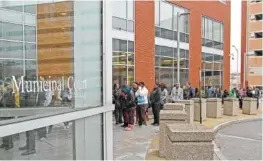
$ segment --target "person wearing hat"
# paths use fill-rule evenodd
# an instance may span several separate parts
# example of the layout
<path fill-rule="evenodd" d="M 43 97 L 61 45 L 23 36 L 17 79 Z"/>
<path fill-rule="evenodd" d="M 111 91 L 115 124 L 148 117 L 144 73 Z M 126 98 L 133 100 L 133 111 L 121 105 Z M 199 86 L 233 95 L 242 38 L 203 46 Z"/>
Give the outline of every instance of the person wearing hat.
<path fill-rule="evenodd" d="M 173 88 L 171 92 L 172 103 L 173 102 L 174 103 L 179 100 L 183 100 L 183 90 L 180 86 L 180 85 L 178 81 Z"/>
<path fill-rule="evenodd" d="M 122 92 L 120 96 L 121 105 L 123 109 L 124 123 L 125 130 L 128 131 L 132 130 L 134 122 L 134 116 L 136 104 L 135 101 L 135 96 L 132 89 L 129 86 L 125 85 L 122 88 Z"/>

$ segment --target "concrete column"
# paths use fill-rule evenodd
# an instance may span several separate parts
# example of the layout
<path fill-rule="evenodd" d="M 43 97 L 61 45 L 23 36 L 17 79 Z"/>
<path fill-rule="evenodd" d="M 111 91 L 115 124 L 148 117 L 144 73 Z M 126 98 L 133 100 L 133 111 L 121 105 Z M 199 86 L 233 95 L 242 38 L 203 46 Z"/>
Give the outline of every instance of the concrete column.
<path fill-rule="evenodd" d="M 243 97 L 243 102 L 242 113 L 245 114 L 252 115 L 256 115 L 257 113 L 257 100 L 258 99 L 254 98 L 245 97 L 244 99 Z"/>
<path fill-rule="evenodd" d="M 238 113 L 239 104 L 238 103 L 238 99 L 236 98 L 226 98 L 224 101 L 224 110 L 223 114 L 225 115 L 232 116 L 236 116 Z"/>
<path fill-rule="evenodd" d="M 201 113 L 202 117 L 202 121 L 206 120 L 206 99 L 201 99 L 201 106 L 202 108 L 200 109 L 200 98 L 195 98 L 191 99 L 194 101 L 194 121 L 200 121 L 200 111 L 202 109 Z"/>
<path fill-rule="evenodd" d="M 206 105 L 207 106 L 206 109 L 206 114 L 208 118 L 220 118 L 222 115 L 222 110 L 221 112 L 222 104 L 222 100 L 218 98 L 208 98 L 206 102 L 207 102 Z"/>
<path fill-rule="evenodd" d="M 166 129 L 165 158 L 168 160 L 213 160 L 214 150 L 213 144 L 212 142 L 214 139 L 214 133 L 213 129 L 210 129 L 202 125 L 198 124 L 181 124 L 183 125 L 175 124 L 167 124 Z"/>

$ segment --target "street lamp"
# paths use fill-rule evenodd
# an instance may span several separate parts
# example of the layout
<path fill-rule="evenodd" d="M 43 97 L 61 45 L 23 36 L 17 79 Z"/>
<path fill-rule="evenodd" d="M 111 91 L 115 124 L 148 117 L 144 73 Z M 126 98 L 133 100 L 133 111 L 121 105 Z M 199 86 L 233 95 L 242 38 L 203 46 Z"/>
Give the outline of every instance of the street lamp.
<path fill-rule="evenodd" d="M 238 66 L 239 61 L 238 63 L 239 57 L 239 53 L 237 47 L 234 45 L 231 46 L 235 49 L 235 50 L 237 54 L 237 58 L 236 56 L 237 62 L 237 74 L 238 72 L 239 64 Z"/>
<path fill-rule="evenodd" d="M 180 84 L 180 30 L 179 28 L 180 24 L 179 26 L 180 21 L 180 17 L 183 16 L 191 14 L 189 12 L 183 13 L 181 13 L 177 12 L 177 80 Z"/>

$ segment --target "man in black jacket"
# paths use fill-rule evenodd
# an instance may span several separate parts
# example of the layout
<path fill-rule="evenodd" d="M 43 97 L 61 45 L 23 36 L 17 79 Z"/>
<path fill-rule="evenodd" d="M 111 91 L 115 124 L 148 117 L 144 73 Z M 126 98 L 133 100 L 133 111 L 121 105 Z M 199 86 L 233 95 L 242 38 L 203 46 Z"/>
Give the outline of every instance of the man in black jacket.
<path fill-rule="evenodd" d="M 150 96 L 150 100 L 151 104 L 154 117 L 154 123 L 153 121 L 152 125 L 157 126 L 159 125 L 159 117 L 161 102 L 161 89 L 160 89 L 158 84 L 155 84 L 155 85 L 152 91 Z"/>

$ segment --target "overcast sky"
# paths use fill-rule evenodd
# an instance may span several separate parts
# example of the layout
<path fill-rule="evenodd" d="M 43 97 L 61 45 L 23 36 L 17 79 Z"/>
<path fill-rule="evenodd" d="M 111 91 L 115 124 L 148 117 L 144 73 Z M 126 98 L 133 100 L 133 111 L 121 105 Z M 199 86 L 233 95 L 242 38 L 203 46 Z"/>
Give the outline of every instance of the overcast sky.
<path fill-rule="evenodd" d="M 233 72 L 237 72 L 237 65 L 239 66 L 238 68 L 238 72 L 240 72 L 241 60 L 241 55 L 240 57 L 241 49 L 241 0 L 231 0 L 231 54 L 232 52 L 234 55 L 234 60 L 231 59 L 231 66 L 230 64 L 231 70 L 229 71 Z M 233 47 L 232 46 L 233 45 L 235 45 L 237 47 L 238 51 L 238 61 L 237 60 L 237 53 Z M 226 54 L 225 56 L 227 56 Z M 238 64 L 236 63 L 238 62 Z"/>

